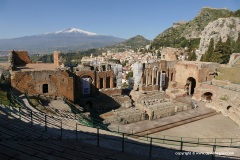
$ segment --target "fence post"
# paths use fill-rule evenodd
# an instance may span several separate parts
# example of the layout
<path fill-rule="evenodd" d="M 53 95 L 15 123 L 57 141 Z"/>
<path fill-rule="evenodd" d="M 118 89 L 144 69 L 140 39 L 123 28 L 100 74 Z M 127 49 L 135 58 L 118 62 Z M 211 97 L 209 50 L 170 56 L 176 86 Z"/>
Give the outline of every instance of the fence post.
<path fill-rule="evenodd" d="M 212 160 L 215 160 L 215 157 L 216 145 L 213 145 L 213 149 Z"/>
<path fill-rule="evenodd" d="M 32 110 L 30 110 L 31 122 L 31 126 L 33 126 L 33 117 Z"/>
<path fill-rule="evenodd" d="M 99 147 L 99 127 L 97 127 L 97 147 Z"/>
<path fill-rule="evenodd" d="M 150 143 L 149 154 L 149 158 L 153 157 L 152 156 L 152 136 L 150 139 Z"/>
<path fill-rule="evenodd" d="M 124 154 L 124 139 L 125 135 L 126 134 L 122 133 L 122 151 Z"/>
<path fill-rule="evenodd" d="M 47 115 L 45 113 L 45 131 L 47 131 Z"/>
<path fill-rule="evenodd" d="M 164 134 L 163 145 L 165 142 L 165 136 Z"/>
<path fill-rule="evenodd" d="M 61 137 L 60 137 L 62 141 L 62 119 L 61 118 L 61 122 L 60 120 L 61 124 L 60 123 L 61 130 L 60 128 L 61 133 Z"/>
<path fill-rule="evenodd" d="M 19 118 L 21 121 L 21 112 L 20 114 L 21 110 L 21 107 L 19 107 Z"/>
<path fill-rule="evenodd" d="M 76 142 L 78 139 L 78 124 L 76 122 Z"/>
<path fill-rule="evenodd" d="M 183 146 L 183 141 L 181 141 L 180 152 L 181 152 L 179 158 L 179 160 L 183 159 L 182 158 L 182 154 Z"/>

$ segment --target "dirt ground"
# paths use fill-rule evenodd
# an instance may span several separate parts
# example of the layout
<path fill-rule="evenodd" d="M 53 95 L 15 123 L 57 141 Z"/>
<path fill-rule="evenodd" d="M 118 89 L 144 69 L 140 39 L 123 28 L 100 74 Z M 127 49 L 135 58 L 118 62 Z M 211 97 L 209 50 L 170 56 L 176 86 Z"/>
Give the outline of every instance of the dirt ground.
<path fill-rule="evenodd" d="M 162 135 L 174 136 L 183 137 L 203 138 L 240 138 L 240 127 L 233 121 L 229 118 L 220 114 L 197 121 L 180 126 L 173 128 L 160 132 L 152 134 L 150 135 L 153 137 L 162 137 Z"/>

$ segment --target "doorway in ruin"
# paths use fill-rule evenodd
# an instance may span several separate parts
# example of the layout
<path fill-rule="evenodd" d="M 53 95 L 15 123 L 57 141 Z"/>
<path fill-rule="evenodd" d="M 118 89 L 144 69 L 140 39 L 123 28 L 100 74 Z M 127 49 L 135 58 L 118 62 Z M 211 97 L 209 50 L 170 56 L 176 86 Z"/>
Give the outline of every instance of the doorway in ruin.
<path fill-rule="evenodd" d="M 91 101 L 87 101 L 86 104 L 85 109 L 88 111 L 92 111 L 93 109 L 93 105 Z"/>
<path fill-rule="evenodd" d="M 100 78 L 100 89 L 103 89 L 103 78 Z"/>
<path fill-rule="evenodd" d="M 187 80 L 185 87 L 185 89 L 188 95 L 193 95 L 194 93 L 194 92 L 196 85 L 196 81 L 193 77 L 189 77 Z"/>
<path fill-rule="evenodd" d="M 144 111 L 144 120 L 149 120 L 149 116 L 147 112 L 148 111 Z"/>
<path fill-rule="evenodd" d="M 227 105 L 227 110 L 231 110 L 230 109 L 232 106 L 230 104 L 228 107 Z"/>
<path fill-rule="evenodd" d="M 208 92 L 204 93 L 201 97 L 202 101 L 211 102 L 212 100 L 212 96 L 214 95 L 210 92 Z"/>
<path fill-rule="evenodd" d="M 110 77 L 106 77 L 106 88 L 110 88 Z"/>
<path fill-rule="evenodd" d="M 84 95 L 90 95 L 92 92 L 92 80 L 90 76 L 85 76 L 81 77 L 81 94 Z"/>
<path fill-rule="evenodd" d="M 43 84 L 42 89 L 43 94 L 44 93 L 48 93 L 48 84 Z"/>

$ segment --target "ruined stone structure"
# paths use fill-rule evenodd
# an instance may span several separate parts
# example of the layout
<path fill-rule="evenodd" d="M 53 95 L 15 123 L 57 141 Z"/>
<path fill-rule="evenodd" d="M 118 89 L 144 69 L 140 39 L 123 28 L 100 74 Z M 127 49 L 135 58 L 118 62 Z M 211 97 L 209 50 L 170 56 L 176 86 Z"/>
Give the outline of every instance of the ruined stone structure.
<path fill-rule="evenodd" d="M 167 94 L 171 95 L 171 93 L 182 91 L 181 95 L 187 94 L 188 95 L 192 95 L 194 92 L 194 88 L 198 86 L 200 82 L 210 81 L 214 78 L 217 73 L 217 69 L 220 64 L 203 62 L 179 61 L 159 61 L 161 62 L 156 62 L 149 64 L 141 64 L 137 63 L 133 65 L 134 79 L 134 90 L 145 91 L 157 91 L 157 90 L 161 91 L 167 89 Z"/>
<path fill-rule="evenodd" d="M 27 51 L 10 51 L 9 54 L 11 55 L 9 61 L 12 62 L 12 70 L 10 70 L 11 78 L 11 82 L 12 88 L 22 93 L 27 93 L 33 95 L 41 95 L 55 97 L 65 97 L 70 100 L 74 100 L 74 88 L 73 81 L 74 83 L 74 78 L 73 74 L 69 72 L 66 68 L 61 68 L 55 63 L 53 64 L 31 63 L 30 59 L 29 59 Z M 54 55 L 54 59 L 56 60 L 59 54 Z"/>
<path fill-rule="evenodd" d="M 122 92 L 121 89 L 117 88 L 116 77 L 113 70 L 112 66 L 109 64 L 100 64 L 92 66 L 89 65 L 85 66 L 78 66 L 73 68 L 73 72 L 67 67 L 63 66 L 61 57 L 59 52 L 54 52 L 54 63 L 48 63 L 50 64 L 42 63 L 31 63 L 27 51 L 9 51 L 9 61 L 12 65 L 11 74 L 11 84 L 13 89 L 22 93 L 27 93 L 30 95 L 40 95 L 53 97 L 64 97 L 72 101 L 83 98 L 97 95 L 102 94 L 109 96 L 116 95 L 121 95 Z"/>
<path fill-rule="evenodd" d="M 200 101 L 207 102 L 206 106 L 215 110 L 229 117 L 234 121 L 240 126 L 240 85 L 238 84 L 234 84 L 227 81 L 213 80 L 214 81 L 203 83 L 201 83 L 199 87 L 196 88 L 196 91 L 193 97 L 193 99 Z"/>
<path fill-rule="evenodd" d="M 134 83 L 134 90 L 145 91 L 156 91 L 160 90 L 161 91 L 166 89 L 169 81 L 173 81 L 175 77 L 175 71 L 173 67 L 176 62 L 174 60 L 173 62 L 169 61 L 161 61 L 159 62 L 150 63 L 146 64 L 147 63 L 141 64 L 137 63 L 133 65 Z M 136 78 L 136 82 L 135 80 Z"/>
<path fill-rule="evenodd" d="M 232 53 L 230 57 L 230 59 L 228 63 L 229 68 L 230 67 L 234 65 L 240 58 L 240 53 Z"/>
<path fill-rule="evenodd" d="M 87 111 L 95 111 L 99 113 L 103 113 L 102 111 L 106 111 L 113 110 L 100 116 L 108 123 L 114 122 L 123 124 L 135 122 L 143 120 L 151 120 L 168 116 L 173 115 L 181 111 L 187 110 L 192 108 L 191 104 L 186 104 L 178 102 L 174 102 L 173 99 L 182 96 L 191 95 L 194 100 L 207 102 L 207 106 L 225 114 L 231 118 L 240 125 L 240 86 L 229 82 L 213 80 L 216 75 L 220 66 L 218 63 L 182 61 L 168 61 L 162 60 L 158 62 L 148 63 L 137 63 L 133 64 L 133 71 L 134 87 L 129 96 L 122 94 L 121 84 L 122 66 L 118 64 L 111 64 L 95 61 L 75 67 L 71 70 L 62 63 L 61 52 L 54 52 L 54 63 L 45 64 L 41 63 L 31 63 L 30 59 L 26 51 L 10 51 L 9 56 L 11 80 L 11 84 L 13 89 L 22 93 L 27 93 L 30 95 L 40 95 L 53 98 L 60 97 L 66 98 L 77 103 Z M 232 61 L 238 59 L 239 55 L 233 54 Z"/>

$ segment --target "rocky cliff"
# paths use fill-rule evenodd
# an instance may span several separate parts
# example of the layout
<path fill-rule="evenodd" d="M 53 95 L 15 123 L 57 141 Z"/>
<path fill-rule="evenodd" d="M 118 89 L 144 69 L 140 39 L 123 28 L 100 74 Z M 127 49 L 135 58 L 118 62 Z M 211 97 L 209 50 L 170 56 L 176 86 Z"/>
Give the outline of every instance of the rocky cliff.
<path fill-rule="evenodd" d="M 219 40 L 221 36 L 222 42 L 226 42 L 228 36 L 235 41 L 236 41 L 238 37 L 238 33 L 240 32 L 240 18 L 236 17 L 230 17 L 228 18 L 220 18 L 214 21 L 209 23 L 200 34 L 200 42 L 199 46 L 200 54 L 204 54 L 205 53 L 207 49 L 211 38 L 213 38 L 215 43 L 216 44 Z"/>

